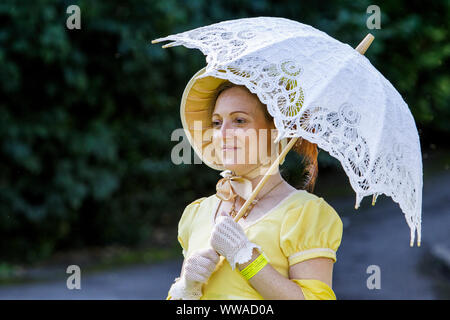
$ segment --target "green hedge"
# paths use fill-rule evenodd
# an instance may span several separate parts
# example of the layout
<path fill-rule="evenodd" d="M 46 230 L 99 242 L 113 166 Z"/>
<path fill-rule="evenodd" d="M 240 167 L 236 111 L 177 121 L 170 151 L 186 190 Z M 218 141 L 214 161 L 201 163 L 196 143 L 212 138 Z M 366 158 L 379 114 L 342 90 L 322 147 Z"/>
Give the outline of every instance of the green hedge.
<path fill-rule="evenodd" d="M 152 239 L 157 227 L 175 225 L 185 205 L 196 198 L 212 193 L 218 177 L 216 172 L 201 165 L 174 165 L 170 160 L 171 149 L 177 142 L 170 141 L 171 131 L 181 127 L 179 116 L 179 101 L 185 85 L 192 75 L 206 63 L 201 52 L 178 47 L 165 50 L 149 42 L 155 38 L 224 20 L 252 16 L 281 16 L 310 24 L 355 47 L 369 31 L 365 25 L 369 1 L 334 1 L 329 3 L 300 1 L 173 1 L 3 1 L 0 5 L 0 256 L 4 261 L 31 262 L 48 257 L 57 250 L 116 244 L 133 246 Z M 449 2 L 443 2 L 396 1 L 381 5 L 382 30 L 369 30 L 377 37 L 366 56 L 399 90 L 408 103 L 422 132 L 432 132 L 435 136 L 449 133 L 450 112 L 449 108 L 450 80 L 448 73 L 450 49 L 448 38 Z M 81 30 L 67 30 L 66 25 L 66 7 L 76 3 L 81 9 Z M 287 163 L 287 174 L 295 179 L 299 177 L 298 159 L 291 158 Z M 336 165 L 336 161 L 320 153 L 321 167 Z"/>

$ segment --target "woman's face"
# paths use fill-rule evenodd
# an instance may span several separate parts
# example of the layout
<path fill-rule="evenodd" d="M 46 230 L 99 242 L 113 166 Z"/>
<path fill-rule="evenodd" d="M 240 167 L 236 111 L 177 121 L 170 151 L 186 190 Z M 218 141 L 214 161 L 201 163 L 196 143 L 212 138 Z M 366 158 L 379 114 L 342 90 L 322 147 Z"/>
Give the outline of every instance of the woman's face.
<path fill-rule="evenodd" d="M 237 174 L 243 174 L 258 166 L 270 157 L 273 147 L 271 130 L 275 128 L 273 122 L 266 119 L 263 109 L 264 107 L 257 98 L 242 87 L 232 87 L 222 92 L 219 96 L 216 102 L 212 117 L 213 137 L 213 144 L 215 152 L 225 168 L 233 171 Z"/>

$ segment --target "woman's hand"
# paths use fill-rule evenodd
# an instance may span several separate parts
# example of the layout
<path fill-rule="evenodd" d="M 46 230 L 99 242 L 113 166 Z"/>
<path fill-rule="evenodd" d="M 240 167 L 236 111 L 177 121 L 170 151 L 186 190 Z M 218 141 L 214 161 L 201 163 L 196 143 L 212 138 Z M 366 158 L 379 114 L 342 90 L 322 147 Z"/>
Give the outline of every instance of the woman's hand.
<path fill-rule="evenodd" d="M 249 241 L 242 227 L 237 223 L 228 215 L 224 212 L 216 218 L 216 222 L 211 235 L 210 244 L 219 254 L 225 257 L 230 264 L 233 270 L 236 266 L 236 264 L 242 264 L 252 259 L 252 253 L 254 248 L 260 249 L 260 247 Z"/>
<path fill-rule="evenodd" d="M 196 251 L 185 260 L 182 269 L 181 276 L 171 288 L 169 294 L 173 299 L 190 300 L 198 300 L 202 295 L 202 286 L 208 279 L 214 271 L 219 260 L 219 256 L 214 249 L 210 248 L 206 249 L 201 249 Z"/>

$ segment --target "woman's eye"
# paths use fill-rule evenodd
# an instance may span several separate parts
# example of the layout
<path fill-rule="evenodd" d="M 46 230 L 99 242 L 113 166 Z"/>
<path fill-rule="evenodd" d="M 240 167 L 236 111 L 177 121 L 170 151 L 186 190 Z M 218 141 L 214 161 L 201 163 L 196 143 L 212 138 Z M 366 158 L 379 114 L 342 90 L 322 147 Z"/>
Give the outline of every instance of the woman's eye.
<path fill-rule="evenodd" d="M 245 124 L 247 121 L 245 119 L 241 118 L 237 118 L 234 120 L 237 124 L 242 125 L 240 124 Z M 221 121 L 215 120 L 214 120 L 211 122 L 213 127 L 217 127 L 221 126 Z"/>

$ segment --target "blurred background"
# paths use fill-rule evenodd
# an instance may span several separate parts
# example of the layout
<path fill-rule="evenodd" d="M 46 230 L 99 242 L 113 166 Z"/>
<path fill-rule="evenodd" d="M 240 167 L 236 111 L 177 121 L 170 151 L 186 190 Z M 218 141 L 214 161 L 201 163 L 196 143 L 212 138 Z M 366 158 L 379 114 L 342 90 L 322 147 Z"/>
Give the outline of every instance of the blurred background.
<path fill-rule="evenodd" d="M 176 239 L 178 221 L 186 205 L 198 198 L 214 194 L 219 173 L 203 165 L 174 165 L 171 160 L 171 150 L 180 141 L 171 141 L 171 132 L 181 127 L 179 105 L 184 87 L 192 76 L 207 63 L 201 52 L 180 47 L 165 49 L 149 43 L 153 39 L 229 19 L 262 16 L 280 16 L 310 25 L 355 48 L 370 31 L 376 38 L 365 56 L 395 86 L 409 106 L 418 127 L 424 164 L 423 242 L 421 248 L 409 248 L 409 231 L 399 206 L 390 198 L 380 196 L 375 207 L 365 198 L 357 212 L 353 209 L 355 196 L 340 164 L 323 150 L 319 154 L 319 175 L 314 193 L 322 197 L 332 205 L 344 221 L 344 236 L 335 267 L 334 289 L 339 299 L 448 299 L 450 295 L 450 204 L 450 107 L 449 40 L 450 2 L 445 0 L 428 2 L 405 0 L 374 3 L 370 1 L 274 1 L 264 0 L 190 1 L 172 0 L 150 1 L 77 1 L 73 0 L 9 1 L 0 2 L 0 299 L 27 299 L 91 298 L 104 299 L 164 299 L 172 281 L 179 274 L 182 254 Z M 283 167 L 283 176 L 295 186 L 302 177 L 301 158 L 290 152 Z M 67 290 L 68 265 L 79 265 L 82 271 L 82 290 Z M 369 30 L 366 25 L 368 6 L 379 5 L 381 12 L 381 28 Z M 71 14 L 65 11 L 71 5 L 80 6 L 81 29 L 68 29 L 65 22 Z M 366 270 L 372 264 L 381 269 L 381 289 L 368 289 L 366 281 L 370 275 Z"/>

